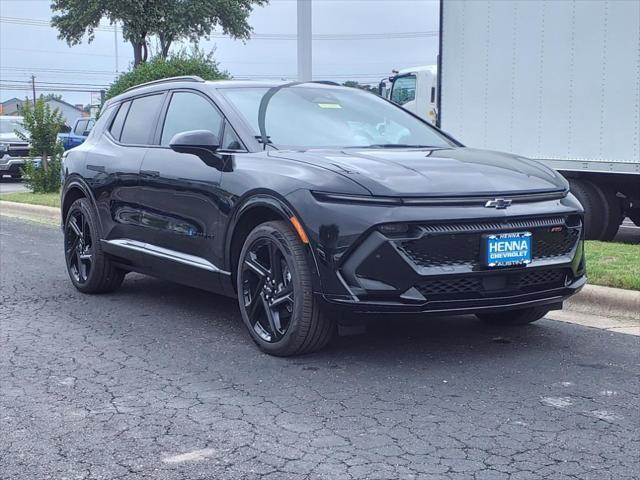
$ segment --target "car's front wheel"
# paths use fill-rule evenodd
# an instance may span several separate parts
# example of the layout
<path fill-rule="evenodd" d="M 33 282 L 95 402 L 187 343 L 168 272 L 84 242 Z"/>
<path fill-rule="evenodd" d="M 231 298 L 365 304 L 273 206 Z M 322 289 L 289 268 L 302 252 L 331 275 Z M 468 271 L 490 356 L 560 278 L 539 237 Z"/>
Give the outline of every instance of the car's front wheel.
<path fill-rule="evenodd" d="M 81 197 L 71 205 L 65 219 L 64 228 L 64 239 L 65 257 L 67 268 L 71 281 L 78 290 L 84 293 L 102 293 L 115 290 L 120 286 L 125 276 L 125 272 L 115 267 L 102 250 L 99 240 L 97 221 L 91 205 L 87 199 Z"/>
<path fill-rule="evenodd" d="M 544 317 L 549 311 L 549 309 L 540 307 L 528 308 L 496 313 L 489 313 L 475 314 L 479 319 L 489 324 L 509 326 L 522 325 L 528 324 L 536 321 Z"/>
<path fill-rule="evenodd" d="M 259 225 L 247 236 L 240 254 L 236 275 L 239 304 L 243 320 L 252 338 L 263 351 L 273 355 L 284 356 L 307 353 L 320 349 L 329 341 L 336 325 L 332 319 L 321 312 L 312 292 L 311 272 L 307 258 L 306 247 L 288 223 L 283 221 L 274 221 Z"/>

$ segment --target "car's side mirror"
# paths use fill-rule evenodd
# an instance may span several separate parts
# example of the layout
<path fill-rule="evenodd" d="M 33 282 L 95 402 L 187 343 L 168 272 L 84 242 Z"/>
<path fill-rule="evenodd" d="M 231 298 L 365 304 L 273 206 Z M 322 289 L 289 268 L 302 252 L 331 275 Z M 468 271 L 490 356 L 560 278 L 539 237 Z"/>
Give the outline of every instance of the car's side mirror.
<path fill-rule="evenodd" d="M 221 155 L 217 154 L 220 144 L 218 137 L 212 132 L 208 130 L 195 130 L 177 133 L 170 141 L 169 146 L 171 149 L 179 153 L 192 154 L 197 156 L 208 166 L 221 170 L 225 170 L 224 166 L 226 162 Z"/>

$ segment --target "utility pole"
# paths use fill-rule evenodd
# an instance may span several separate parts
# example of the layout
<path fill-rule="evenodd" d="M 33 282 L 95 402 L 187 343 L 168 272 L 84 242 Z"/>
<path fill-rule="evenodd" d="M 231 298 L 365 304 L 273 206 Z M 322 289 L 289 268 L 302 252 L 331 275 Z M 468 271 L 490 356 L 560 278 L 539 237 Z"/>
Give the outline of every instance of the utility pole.
<path fill-rule="evenodd" d="M 33 104 L 35 107 L 36 99 L 35 80 L 35 76 L 32 74 L 31 78 L 32 84 L 33 103 Z"/>
<path fill-rule="evenodd" d="M 312 0 L 297 0 L 297 53 L 298 81 L 305 82 L 312 80 Z"/>
<path fill-rule="evenodd" d="M 115 57 L 115 71 L 117 74 L 119 70 L 118 53 L 118 44 L 117 23 L 114 23 L 114 37 Z"/>

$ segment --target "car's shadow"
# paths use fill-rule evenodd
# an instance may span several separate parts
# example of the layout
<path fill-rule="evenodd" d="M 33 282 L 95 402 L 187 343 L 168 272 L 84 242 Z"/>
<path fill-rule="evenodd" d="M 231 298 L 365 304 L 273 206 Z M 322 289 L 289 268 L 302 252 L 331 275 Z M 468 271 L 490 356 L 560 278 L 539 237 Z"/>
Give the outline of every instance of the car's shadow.
<path fill-rule="evenodd" d="M 337 336 L 322 352 L 301 357 L 307 363 L 333 361 L 356 361 L 359 357 L 371 362 L 423 361 L 428 358 L 432 361 L 455 361 L 457 357 L 466 361 L 472 360 L 495 359 L 497 354 L 504 360 L 511 356 L 518 357 L 522 355 L 522 346 L 531 352 L 559 352 L 566 348 L 566 341 L 558 337 L 555 324 L 548 321 L 521 327 L 503 328 L 486 325 L 471 315 L 452 317 L 431 317 L 412 315 L 385 315 L 381 316 L 361 315 L 354 318 L 367 322 L 364 334 L 344 337 Z M 131 275 L 112 299 L 119 301 L 134 302 L 157 315 L 169 316 L 177 329 L 181 326 L 203 328 L 215 343 L 217 338 L 224 337 L 226 341 L 252 344 L 243 325 L 236 300 L 197 289 L 138 275 Z"/>

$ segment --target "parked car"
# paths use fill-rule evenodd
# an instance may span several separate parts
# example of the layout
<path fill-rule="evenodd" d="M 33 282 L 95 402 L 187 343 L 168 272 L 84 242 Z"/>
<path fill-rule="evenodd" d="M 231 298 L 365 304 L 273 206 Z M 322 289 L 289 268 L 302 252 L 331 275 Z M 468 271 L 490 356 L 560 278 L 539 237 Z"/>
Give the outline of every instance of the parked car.
<path fill-rule="evenodd" d="M 64 150 L 68 150 L 82 144 L 88 136 L 95 122 L 95 118 L 81 117 L 76 120 L 69 132 L 58 134 L 58 138 L 63 144 Z"/>
<path fill-rule="evenodd" d="M 504 325 L 533 323 L 582 288 L 586 281 L 582 238 L 583 210 L 561 175 L 540 163 L 512 155 L 466 148 L 454 139 L 387 100 L 356 89 L 316 83 L 293 84 L 234 81 L 206 82 L 194 76 L 147 83 L 109 100 L 86 142 L 63 155 L 62 211 L 66 265 L 72 282 L 81 292 L 94 293 L 116 290 L 127 272 L 136 271 L 238 298 L 241 316 L 253 340 L 267 353 L 285 356 L 318 350 L 329 341 L 341 312 L 476 314 L 481 320 Z"/>
<path fill-rule="evenodd" d="M 22 174 L 22 168 L 29 155 L 30 148 L 29 143 L 24 141 L 17 136 L 16 131 L 27 133 L 22 125 L 23 117 L 17 116 L 0 116 L 0 178 L 6 175 L 16 179 L 21 178 Z"/>

